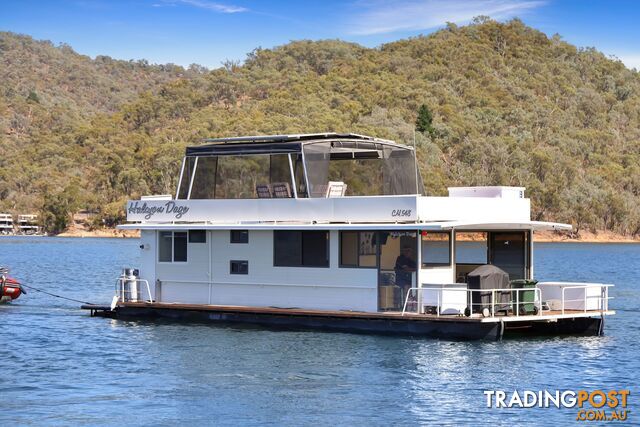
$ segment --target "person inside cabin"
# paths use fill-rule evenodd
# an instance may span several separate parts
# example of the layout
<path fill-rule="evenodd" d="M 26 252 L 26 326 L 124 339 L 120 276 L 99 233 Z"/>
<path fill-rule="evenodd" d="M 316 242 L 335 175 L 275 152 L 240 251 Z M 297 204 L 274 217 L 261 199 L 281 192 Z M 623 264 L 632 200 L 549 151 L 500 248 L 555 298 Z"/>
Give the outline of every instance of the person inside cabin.
<path fill-rule="evenodd" d="M 402 248 L 401 254 L 397 257 L 395 265 L 396 279 L 396 285 L 402 288 L 405 295 L 412 286 L 412 273 L 416 271 L 417 266 L 413 252 L 413 248 L 407 245 Z"/>

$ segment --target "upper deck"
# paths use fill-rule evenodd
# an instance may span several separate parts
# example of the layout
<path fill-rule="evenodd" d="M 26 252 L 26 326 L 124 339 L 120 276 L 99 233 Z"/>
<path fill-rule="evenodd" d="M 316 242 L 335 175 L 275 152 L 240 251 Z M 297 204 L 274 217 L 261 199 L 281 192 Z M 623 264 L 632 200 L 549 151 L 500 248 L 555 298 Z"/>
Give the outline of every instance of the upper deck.
<path fill-rule="evenodd" d="M 354 134 L 319 134 L 260 136 L 205 140 L 208 144 L 187 148 L 181 169 L 176 195 L 152 196 L 129 202 L 127 206 L 127 221 L 134 222 L 121 228 L 154 228 L 192 226 L 199 224 L 200 228 L 232 227 L 255 228 L 332 226 L 357 228 L 389 225 L 438 229 L 464 225 L 469 228 L 481 225 L 500 224 L 500 228 L 562 228 L 560 224 L 530 222 L 530 200 L 524 197 L 524 187 L 490 187 L 450 188 L 449 197 L 426 197 L 413 148 L 390 141 Z"/>

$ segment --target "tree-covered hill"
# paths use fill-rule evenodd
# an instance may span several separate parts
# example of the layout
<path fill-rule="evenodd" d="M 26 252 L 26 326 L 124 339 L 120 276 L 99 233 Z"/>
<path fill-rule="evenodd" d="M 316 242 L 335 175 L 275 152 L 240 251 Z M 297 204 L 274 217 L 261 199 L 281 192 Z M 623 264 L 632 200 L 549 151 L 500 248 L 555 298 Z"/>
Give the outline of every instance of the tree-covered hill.
<path fill-rule="evenodd" d="M 427 131 L 416 133 L 420 164 L 428 195 L 445 194 L 449 185 L 524 185 L 533 201 L 534 218 L 570 222 L 578 229 L 610 230 L 625 234 L 640 234 L 640 74 L 592 49 L 580 50 L 555 36 L 551 38 L 515 20 L 503 24 L 481 18 L 465 28 L 452 25 L 431 35 L 390 43 L 374 49 L 334 40 L 316 42 L 298 41 L 270 50 L 256 49 L 243 64 L 233 64 L 205 73 L 194 70 L 182 78 L 157 86 L 150 85 L 134 99 L 105 100 L 89 120 L 65 121 L 31 122 L 28 138 L 6 159 L 0 158 L 0 203 L 6 208 L 68 206 L 62 211 L 82 207 L 100 209 L 104 218 L 116 220 L 124 199 L 146 193 L 172 193 L 184 146 L 206 137 L 247 134 L 331 131 L 364 133 L 411 143 L 419 108 L 425 104 L 433 119 Z M 5 132 L 0 142 L 2 148 L 16 146 L 16 136 Z M 6 120 L 7 96 L 0 93 L 0 120 Z M 26 106 L 50 109 L 32 101 L 26 93 Z M 0 72 L 5 73 L 5 62 L 0 62 Z"/>
<path fill-rule="evenodd" d="M 50 177 L 51 168 L 46 158 L 33 159 L 33 150 L 43 145 L 53 154 L 64 151 L 69 141 L 66 137 L 70 131 L 88 125 L 90 119 L 101 113 L 115 113 L 124 103 L 133 101 L 144 91 L 157 92 L 164 84 L 186 76 L 198 74 L 198 69 L 185 70 L 177 65 L 151 65 L 144 61 L 123 61 L 100 55 L 94 60 L 86 56 L 78 54 L 66 45 L 55 46 L 49 41 L 37 41 L 28 36 L 0 31 L 0 167 L 0 208 L 34 209 L 42 203 L 43 185 L 51 179 L 64 181 L 67 177 L 56 175 Z M 82 175 L 85 165 L 73 165 L 74 173 Z M 6 164 L 13 165 L 16 169 L 7 169 Z"/>

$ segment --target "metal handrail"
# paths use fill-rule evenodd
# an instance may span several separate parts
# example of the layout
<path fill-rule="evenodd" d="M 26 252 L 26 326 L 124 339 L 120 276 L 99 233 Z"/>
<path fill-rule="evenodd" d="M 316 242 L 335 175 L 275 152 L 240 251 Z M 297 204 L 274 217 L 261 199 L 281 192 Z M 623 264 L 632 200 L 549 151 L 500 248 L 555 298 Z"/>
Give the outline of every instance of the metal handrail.
<path fill-rule="evenodd" d="M 609 288 L 614 286 L 613 284 L 593 283 L 567 282 L 539 282 L 539 285 L 543 285 L 546 287 L 559 287 L 561 290 L 561 313 L 565 315 L 566 305 L 567 302 L 583 302 L 583 312 L 592 311 L 587 309 L 587 300 L 596 298 L 599 299 L 599 311 L 608 311 L 608 301 L 612 299 L 609 295 Z M 575 289 L 584 290 L 584 294 L 582 298 L 576 299 L 566 299 L 566 289 Z M 595 289 L 593 288 L 600 289 L 600 295 L 588 295 L 588 289 Z"/>
<path fill-rule="evenodd" d="M 608 311 L 608 301 L 614 298 L 609 296 L 609 288 L 615 285 L 610 284 L 578 284 L 574 282 L 543 282 L 547 285 L 556 286 L 561 286 L 561 313 L 565 315 L 565 307 L 567 302 L 573 302 L 582 301 L 584 305 L 583 312 L 594 311 Z M 475 292 L 487 293 L 491 291 L 491 316 L 495 318 L 496 306 L 507 305 L 516 307 L 515 316 L 519 318 L 520 314 L 519 306 L 526 304 L 532 304 L 532 301 L 520 301 L 520 292 L 525 291 L 531 291 L 535 292 L 533 304 L 538 308 L 537 315 L 542 315 L 542 305 L 541 288 L 537 287 L 530 288 L 512 288 L 490 289 L 465 289 L 457 288 L 447 289 L 447 292 L 465 292 L 467 295 L 467 307 L 472 311 L 474 305 L 486 306 L 488 304 L 481 302 L 477 303 L 473 303 L 473 298 L 469 298 Z M 437 292 L 436 311 L 436 316 L 440 317 L 442 305 L 441 295 L 445 288 L 438 284 L 438 287 L 429 286 L 415 287 L 409 288 L 404 302 L 402 316 L 406 311 L 412 291 L 417 291 L 417 295 L 421 295 L 421 291 L 428 290 Z M 511 298 L 509 302 L 496 302 L 496 292 L 515 292 L 515 301 Z M 579 299 L 566 299 L 565 292 L 568 289 L 580 289 L 584 290 L 584 296 Z M 587 301 L 594 298 L 598 298 L 600 302 L 598 310 L 587 310 Z M 600 288 L 600 295 L 588 295 L 587 289 Z M 418 308 L 422 306 L 422 298 L 419 298 Z M 441 284 L 445 286 L 448 284 Z"/>
<path fill-rule="evenodd" d="M 141 283 L 145 285 L 147 290 L 148 297 L 149 298 L 143 301 L 149 302 L 153 302 L 152 296 L 149 284 L 147 280 L 138 278 L 134 279 L 130 279 L 125 277 L 120 277 L 116 279 L 115 290 L 116 288 L 116 296 L 119 302 L 126 302 L 126 293 L 131 294 L 131 290 L 125 290 L 125 283 L 129 283 L 133 282 L 137 284 L 137 283 Z M 139 293 L 139 287 L 138 290 Z"/>
<path fill-rule="evenodd" d="M 490 304 L 491 317 L 495 317 L 496 310 L 496 306 L 502 306 L 507 305 L 511 307 L 515 304 L 517 308 L 515 314 L 516 318 L 520 316 L 519 307 L 525 304 L 534 304 L 538 309 L 536 315 L 542 315 L 542 310 L 541 289 L 536 288 L 509 288 L 487 289 L 464 289 L 456 288 L 446 290 L 449 292 L 464 292 L 467 296 L 467 308 L 472 310 L 474 306 L 486 306 L 487 304 L 482 302 L 474 303 L 473 298 L 469 298 L 474 292 L 483 293 L 491 293 L 491 300 Z M 411 291 L 417 291 L 418 295 L 425 290 L 433 291 L 434 290 L 438 291 L 437 295 L 436 316 L 439 317 L 441 313 L 441 294 L 444 288 L 424 287 L 413 287 L 408 289 L 407 295 L 403 307 L 402 315 L 404 315 L 408 304 Z M 516 300 L 511 299 L 507 302 L 496 301 L 496 293 L 501 292 L 507 292 L 511 293 L 515 291 L 516 295 Z M 534 291 L 534 302 L 519 300 L 519 295 L 521 291 Z M 418 306 L 422 305 L 421 300 Z"/>
<path fill-rule="evenodd" d="M 599 301 L 600 311 L 608 311 L 608 300 L 613 298 L 608 296 L 608 287 L 614 286 L 610 284 L 587 284 L 583 285 L 565 286 L 560 285 L 561 287 L 561 300 L 562 314 L 565 314 L 565 302 L 574 302 L 583 301 L 583 311 L 587 313 L 587 303 L 588 299 L 597 298 Z M 584 297 L 579 299 L 573 299 L 567 300 L 565 296 L 566 289 L 584 289 Z M 595 289 L 593 288 L 600 289 L 600 295 L 588 295 L 587 289 Z"/>

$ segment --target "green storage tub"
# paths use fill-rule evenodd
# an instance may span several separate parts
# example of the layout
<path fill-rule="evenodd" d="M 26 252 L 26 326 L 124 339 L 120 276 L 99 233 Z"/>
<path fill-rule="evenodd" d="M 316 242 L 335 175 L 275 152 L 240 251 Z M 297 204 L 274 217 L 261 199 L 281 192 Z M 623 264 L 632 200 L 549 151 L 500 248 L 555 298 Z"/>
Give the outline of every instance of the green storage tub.
<path fill-rule="evenodd" d="M 512 290 L 512 296 L 513 312 L 522 315 L 532 315 L 538 313 L 538 308 L 536 305 L 536 294 L 535 287 L 538 282 L 536 280 L 520 279 L 510 281 Z"/>

